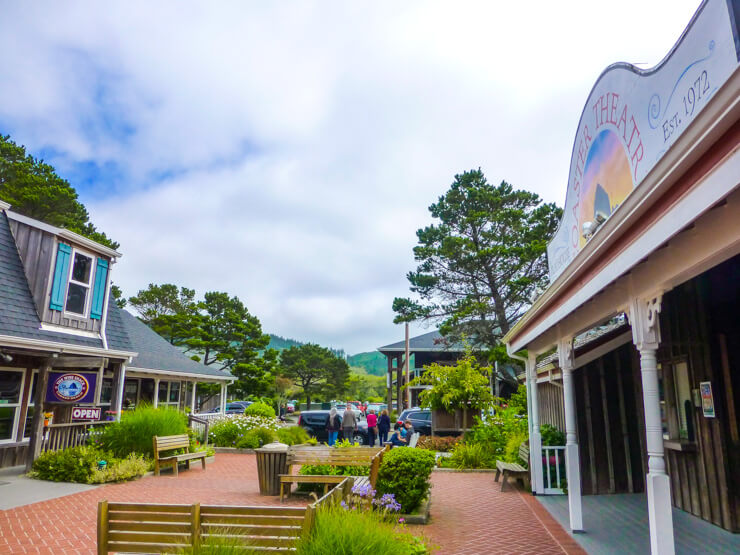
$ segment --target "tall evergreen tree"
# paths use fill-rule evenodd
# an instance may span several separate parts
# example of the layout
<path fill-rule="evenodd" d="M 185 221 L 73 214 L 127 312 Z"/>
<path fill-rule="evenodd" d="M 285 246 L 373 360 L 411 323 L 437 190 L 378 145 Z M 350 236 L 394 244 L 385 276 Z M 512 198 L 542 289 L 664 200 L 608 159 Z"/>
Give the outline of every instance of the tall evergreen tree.
<path fill-rule="evenodd" d="M 407 275 L 411 290 L 419 299 L 396 298 L 393 303 L 396 323 L 417 320 L 439 323 L 441 332 L 455 341 L 463 337 L 474 346 L 493 350 L 513 324 L 528 308 L 532 294 L 549 281 L 545 246 L 557 228 L 562 212 L 556 205 L 545 203 L 534 193 L 515 189 L 505 181 L 496 187 L 488 183 L 482 171 L 478 169 L 457 175 L 449 190 L 428 208 L 436 222 L 417 231 L 418 245 L 413 249 L 418 268 Z"/>
<path fill-rule="evenodd" d="M 83 204 L 79 202 L 77 193 L 67 180 L 60 177 L 52 166 L 26 153 L 25 147 L 18 145 L 10 139 L 10 135 L 0 135 L 0 199 L 11 204 L 13 211 L 44 222 L 70 230 L 116 250 L 120 246 L 97 229 L 89 220 L 89 215 Z"/>

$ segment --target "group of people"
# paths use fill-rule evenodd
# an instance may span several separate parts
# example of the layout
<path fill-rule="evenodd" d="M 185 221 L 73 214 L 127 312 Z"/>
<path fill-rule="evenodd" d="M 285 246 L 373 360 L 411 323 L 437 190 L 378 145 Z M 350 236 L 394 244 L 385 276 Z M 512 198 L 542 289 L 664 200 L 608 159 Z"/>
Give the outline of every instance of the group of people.
<path fill-rule="evenodd" d="M 389 436 L 391 429 L 391 422 L 388 411 L 383 409 L 378 417 L 373 410 L 369 410 L 366 417 L 368 429 L 368 437 L 370 445 L 374 445 L 378 439 L 378 445 L 382 446 L 389 442 L 394 446 L 407 446 L 414 432 L 412 423 L 407 419 L 402 427 L 398 422 L 393 426 L 393 433 Z M 331 408 L 327 425 L 328 443 L 331 447 L 336 443 L 340 429 L 343 433 L 343 438 L 352 438 L 357 427 L 357 419 L 352 410 L 345 411 L 341 419 L 335 408 Z"/>

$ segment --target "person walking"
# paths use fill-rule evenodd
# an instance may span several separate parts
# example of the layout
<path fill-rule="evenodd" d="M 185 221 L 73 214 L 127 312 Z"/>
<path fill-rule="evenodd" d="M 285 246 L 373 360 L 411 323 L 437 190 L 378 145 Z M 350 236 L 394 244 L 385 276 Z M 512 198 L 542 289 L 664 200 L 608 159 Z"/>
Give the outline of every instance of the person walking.
<path fill-rule="evenodd" d="M 378 421 L 377 426 L 379 434 L 379 444 L 381 447 L 384 446 L 387 441 L 387 437 L 389 432 L 391 428 L 391 423 L 388 412 L 385 408 L 381 413 L 380 417 Z"/>
<path fill-rule="evenodd" d="M 352 409 L 348 406 L 344 412 L 342 420 L 343 434 L 344 439 L 351 441 L 353 440 L 354 432 L 357 427 L 357 420 L 355 415 Z"/>
<path fill-rule="evenodd" d="M 336 408 L 332 407 L 330 410 L 329 418 L 328 419 L 326 428 L 328 433 L 328 445 L 333 446 L 337 439 L 338 433 L 341 428 L 342 421 L 337 413 Z"/>
<path fill-rule="evenodd" d="M 375 443 L 377 434 L 377 422 L 378 418 L 374 410 L 370 409 L 368 412 L 366 419 L 368 427 L 368 437 L 370 445 L 374 447 Z"/>

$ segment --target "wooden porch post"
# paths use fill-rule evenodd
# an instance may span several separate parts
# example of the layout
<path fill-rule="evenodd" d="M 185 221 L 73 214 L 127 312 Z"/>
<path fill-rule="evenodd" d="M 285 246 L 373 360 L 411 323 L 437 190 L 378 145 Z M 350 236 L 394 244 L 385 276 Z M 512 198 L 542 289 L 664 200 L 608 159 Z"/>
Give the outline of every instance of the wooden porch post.
<path fill-rule="evenodd" d="M 112 388 L 112 392 L 110 410 L 115 411 L 115 417 L 116 421 L 120 421 L 123 402 L 125 375 L 125 363 L 119 363 L 114 366 L 113 374 L 114 373 Z"/>
<path fill-rule="evenodd" d="M 42 364 L 39 370 L 39 375 L 34 400 L 35 408 L 32 423 L 32 427 L 28 452 L 26 460 L 26 472 L 32 470 L 33 463 L 38 456 L 40 452 L 43 440 L 43 422 L 44 402 L 48 383 L 49 373 L 51 369 L 51 359 L 46 359 Z"/>
<path fill-rule="evenodd" d="M 530 436 L 530 466 L 532 474 L 532 482 L 535 493 L 540 495 L 544 495 L 544 478 L 542 470 L 542 449 L 539 419 L 539 412 L 537 390 L 536 356 L 533 353 L 528 356 L 527 369 L 531 391 L 531 405 L 530 412 L 532 424 L 532 432 Z"/>
<path fill-rule="evenodd" d="M 192 386 L 191 405 L 191 413 L 195 413 L 196 409 L 197 389 L 197 382 L 193 382 Z"/>
<path fill-rule="evenodd" d="M 632 329 L 634 343 L 640 354 L 640 362 L 643 390 L 643 399 L 648 460 L 648 471 L 646 482 L 651 548 L 652 555 L 671 555 L 675 553 L 670 482 L 666 469 L 663 442 L 656 354 L 660 341 L 659 313 L 661 308 L 662 291 L 646 299 L 632 299 L 629 309 L 629 318 Z"/>
<path fill-rule="evenodd" d="M 565 456 L 566 460 L 566 475 L 568 492 L 570 527 L 573 532 L 582 532 L 583 528 L 579 450 L 577 439 L 575 395 L 572 373 L 574 365 L 573 338 L 568 338 L 560 341 L 558 345 L 559 363 L 563 379 L 564 410 L 565 416 L 566 438 Z"/>
<path fill-rule="evenodd" d="M 392 402 L 393 398 L 392 383 L 392 376 L 393 368 L 392 363 L 393 359 L 390 355 L 386 355 L 387 359 L 387 377 L 386 375 L 387 383 L 387 405 L 389 416 L 392 411 Z"/>

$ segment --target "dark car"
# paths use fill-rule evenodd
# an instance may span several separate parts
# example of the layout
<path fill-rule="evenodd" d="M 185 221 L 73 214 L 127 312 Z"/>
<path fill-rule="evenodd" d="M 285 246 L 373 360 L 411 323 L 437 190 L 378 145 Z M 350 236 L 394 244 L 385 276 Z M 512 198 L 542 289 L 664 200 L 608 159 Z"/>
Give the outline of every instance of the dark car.
<path fill-rule="evenodd" d="M 234 401 L 226 404 L 225 414 L 243 414 L 245 410 L 248 406 L 253 403 L 249 401 Z"/>
<path fill-rule="evenodd" d="M 402 412 L 404 420 L 408 419 L 414 427 L 414 431 L 418 432 L 422 435 L 431 435 L 431 410 L 424 409 L 412 410 Z"/>
<path fill-rule="evenodd" d="M 328 436 L 327 427 L 330 411 L 328 410 L 311 410 L 301 412 L 298 421 L 298 426 L 302 427 L 308 432 L 310 436 L 314 437 L 320 442 L 328 442 Z M 358 428 L 351 439 L 356 443 L 363 445 L 369 445 L 367 422 L 362 421 L 358 423 Z M 343 435 L 340 431 L 339 438 L 341 440 Z M 340 420 L 341 424 L 341 416 L 338 415 Z"/>

